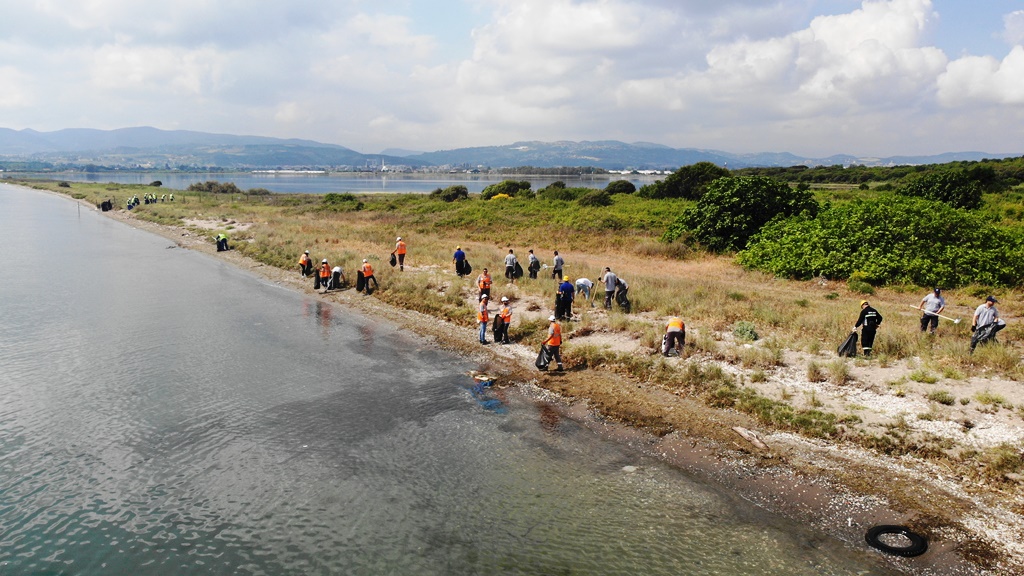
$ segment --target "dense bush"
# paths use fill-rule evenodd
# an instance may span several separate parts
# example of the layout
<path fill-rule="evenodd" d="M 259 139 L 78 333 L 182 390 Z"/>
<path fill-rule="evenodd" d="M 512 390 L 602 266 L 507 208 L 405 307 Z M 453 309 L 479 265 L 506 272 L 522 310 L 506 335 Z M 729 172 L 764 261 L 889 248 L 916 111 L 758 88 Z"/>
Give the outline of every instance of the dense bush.
<path fill-rule="evenodd" d="M 327 193 L 323 198 L 322 202 L 327 205 L 340 204 L 348 202 L 354 202 L 358 200 L 355 195 L 351 193 Z"/>
<path fill-rule="evenodd" d="M 604 189 L 609 195 L 620 194 L 631 194 L 635 192 L 636 188 L 634 184 L 627 180 L 616 180 L 610 182 Z"/>
<path fill-rule="evenodd" d="M 786 184 L 770 178 L 755 176 L 720 178 L 712 182 L 696 205 L 685 210 L 663 235 L 662 239 L 669 242 L 674 241 L 689 230 L 695 239 L 712 251 L 740 250 L 746 246 L 749 238 L 758 232 L 763 226 L 776 217 L 788 217 L 806 212 L 810 217 L 817 213 L 818 206 L 808 190 L 791 188 Z"/>
<path fill-rule="evenodd" d="M 977 215 L 939 202 L 909 197 L 885 195 L 873 200 L 859 200 L 825 209 L 815 218 L 805 216 L 771 223 L 751 240 L 746 250 L 739 254 L 739 262 L 746 267 L 759 269 L 783 277 L 805 279 L 818 275 L 834 278 L 849 278 L 857 271 L 857 278 L 876 285 L 908 283 L 925 286 L 958 287 L 973 283 L 1016 287 L 1024 276 L 1024 239 L 1021 234 L 990 225 Z"/>
<path fill-rule="evenodd" d="M 187 189 L 188 191 L 201 192 L 205 192 L 217 194 L 242 194 L 242 191 L 233 183 L 221 183 L 217 181 L 207 181 L 200 183 L 192 183 Z"/>
<path fill-rule="evenodd" d="M 605 190 L 596 190 L 591 190 L 580 197 L 579 196 L 578 203 L 582 206 L 608 206 L 612 204 L 612 199 L 609 193 Z"/>
<path fill-rule="evenodd" d="M 641 187 L 638 193 L 642 197 L 655 199 L 666 198 L 680 198 L 696 200 L 702 196 L 710 183 L 720 178 L 731 176 L 729 171 L 710 162 L 705 161 L 688 166 L 681 167 L 666 178 Z"/>
<path fill-rule="evenodd" d="M 929 199 L 944 202 L 956 208 L 976 209 L 981 205 L 982 197 L 982 187 L 978 180 L 974 179 L 968 171 L 962 170 L 946 170 L 948 171 L 932 172 L 913 177 L 904 185 L 897 189 L 898 194 Z M 980 170 L 975 170 L 976 174 L 994 179 L 994 175 Z"/>
<path fill-rule="evenodd" d="M 532 196 L 531 183 L 527 181 L 520 181 L 506 180 L 499 183 L 492 184 L 484 188 L 481 194 L 482 199 L 487 200 L 498 194 L 505 194 L 511 197 L 527 197 Z"/>
<path fill-rule="evenodd" d="M 438 199 L 447 202 L 454 202 L 454 201 L 468 198 L 468 188 L 463 185 L 453 185 L 444 189 L 438 188 L 431 192 L 429 196 L 434 199 Z"/>
<path fill-rule="evenodd" d="M 563 184 L 558 187 L 559 181 L 537 191 L 536 197 L 543 200 L 553 200 L 574 201 L 581 198 L 588 193 L 596 191 L 595 189 L 580 187 L 566 188 Z"/>

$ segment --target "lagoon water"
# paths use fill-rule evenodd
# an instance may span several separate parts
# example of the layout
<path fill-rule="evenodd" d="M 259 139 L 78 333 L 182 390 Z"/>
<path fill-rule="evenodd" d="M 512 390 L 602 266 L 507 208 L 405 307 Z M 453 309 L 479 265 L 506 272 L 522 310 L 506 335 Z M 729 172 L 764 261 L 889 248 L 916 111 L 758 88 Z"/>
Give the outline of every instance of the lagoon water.
<path fill-rule="evenodd" d="M 606 441 L 539 400 L 491 389 L 475 389 L 466 371 L 475 367 L 394 326 L 268 283 L 206 255 L 177 248 L 167 240 L 131 228 L 62 198 L 0 184 L 0 519 L 0 574 L 133 575 L 200 574 L 487 574 L 758 575 L 887 574 L 874 556 L 765 512 L 619 444 Z"/>
<path fill-rule="evenodd" d="M 193 184 L 209 181 L 232 182 L 243 191 L 255 188 L 262 188 L 279 193 L 428 193 L 436 189 L 456 185 L 465 185 L 470 193 L 479 193 L 487 186 L 507 179 L 528 180 L 535 191 L 561 179 L 571 186 L 603 188 L 612 180 L 627 179 L 639 188 L 643 184 L 652 182 L 658 177 L 637 175 L 612 175 L 572 177 L 527 177 L 480 174 L 378 174 L 342 173 L 320 174 L 280 173 L 274 174 L 245 172 L 223 173 L 154 172 L 115 172 L 7 173 L 3 177 L 35 178 L 76 182 L 91 182 L 147 185 L 155 181 L 161 181 L 163 189 L 184 190 Z"/>

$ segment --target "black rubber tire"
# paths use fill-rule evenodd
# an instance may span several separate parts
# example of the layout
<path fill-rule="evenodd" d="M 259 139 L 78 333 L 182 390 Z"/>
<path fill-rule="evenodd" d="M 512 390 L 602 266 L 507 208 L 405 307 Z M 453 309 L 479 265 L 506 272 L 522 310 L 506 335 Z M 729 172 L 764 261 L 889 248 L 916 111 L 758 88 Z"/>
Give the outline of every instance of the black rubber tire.
<path fill-rule="evenodd" d="M 925 553 L 928 548 L 927 540 L 922 536 L 915 533 L 905 526 L 893 525 L 881 525 L 870 528 L 865 535 L 866 542 L 871 546 L 881 551 L 886 553 L 903 557 L 915 557 Z M 910 545 L 903 547 L 891 546 L 882 542 L 879 537 L 886 534 L 898 534 L 907 538 L 911 541 Z"/>

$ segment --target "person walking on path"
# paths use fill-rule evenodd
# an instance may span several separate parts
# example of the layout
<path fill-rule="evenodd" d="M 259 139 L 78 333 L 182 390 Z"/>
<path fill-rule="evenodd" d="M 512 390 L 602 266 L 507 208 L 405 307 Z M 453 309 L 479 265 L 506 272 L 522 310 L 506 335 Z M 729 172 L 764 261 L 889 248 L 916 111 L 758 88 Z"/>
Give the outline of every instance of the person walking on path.
<path fill-rule="evenodd" d="M 315 280 L 314 289 L 318 289 L 322 285 L 326 290 L 330 277 L 331 273 L 327 258 L 323 259 L 317 276 Z"/>
<path fill-rule="evenodd" d="M 999 313 L 995 305 L 998 302 L 994 296 L 989 295 L 983 304 L 977 307 L 972 320 L 971 332 L 974 333 L 971 340 L 970 349 L 972 355 L 977 345 L 994 339 L 997 332 L 1003 328 L 1005 324 L 1000 318 Z"/>
<path fill-rule="evenodd" d="M 406 243 L 402 239 L 400 236 L 396 238 L 396 247 L 392 254 L 397 256 L 400 271 L 404 271 L 404 262 L 407 249 Z"/>
<path fill-rule="evenodd" d="M 505 276 L 514 286 L 515 280 L 515 270 L 517 263 L 518 265 L 517 259 L 512 249 L 509 249 L 508 253 L 505 258 Z"/>
<path fill-rule="evenodd" d="M 535 256 L 534 251 L 530 248 L 528 255 L 528 267 L 529 277 L 532 279 L 538 279 L 538 273 L 541 267 L 539 259 Z"/>
<path fill-rule="evenodd" d="M 479 290 L 478 300 L 482 299 L 485 296 L 489 298 L 492 280 L 487 268 L 484 268 L 482 272 L 477 279 L 477 283 Z"/>
<path fill-rule="evenodd" d="M 561 333 L 561 326 L 556 317 L 552 314 L 548 319 L 550 323 L 549 326 L 548 337 L 542 344 L 548 351 L 551 357 L 555 359 L 557 363 L 557 368 L 560 372 L 564 369 L 560 353 L 560 346 L 562 338 Z"/>
<path fill-rule="evenodd" d="M 591 299 L 594 283 L 587 278 L 580 278 L 575 281 L 575 291 L 577 295 L 583 293 L 585 300 L 590 302 L 591 307 L 595 307 Z"/>
<path fill-rule="evenodd" d="M 504 296 L 501 299 L 501 307 L 498 314 L 501 321 L 500 339 L 502 344 L 510 344 L 511 342 L 508 335 L 509 328 L 512 317 L 512 309 L 508 297 Z M 500 335 L 496 334 L 495 337 L 495 341 L 498 341 Z"/>
<path fill-rule="evenodd" d="M 489 296 L 485 294 L 480 299 L 477 317 L 479 325 L 479 340 L 480 344 L 488 344 L 486 337 L 486 331 L 489 318 L 489 314 L 487 306 L 488 304 Z"/>
<path fill-rule="evenodd" d="M 572 308 L 575 292 L 575 288 L 570 278 L 566 277 L 559 285 L 557 299 L 560 309 L 561 314 L 556 313 L 559 319 L 572 319 Z"/>
<path fill-rule="evenodd" d="M 863 326 L 861 333 L 861 343 L 863 350 L 864 356 L 870 356 L 873 348 L 873 344 L 878 326 L 882 323 L 883 319 L 881 315 L 865 300 L 861 302 L 861 312 L 857 321 L 852 331 L 856 332 L 857 328 Z"/>
<path fill-rule="evenodd" d="M 603 282 L 605 290 L 605 297 L 604 308 L 610 311 L 617 284 L 618 278 L 610 269 L 610 267 L 606 267 L 604 274 L 601 280 Z"/>
<path fill-rule="evenodd" d="M 918 308 L 924 312 L 920 320 L 920 331 L 925 332 L 930 327 L 930 333 L 935 335 L 939 321 L 939 316 L 944 310 L 946 303 L 945 299 L 941 295 L 941 290 L 938 288 L 934 288 L 933 292 L 926 295 L 919 304 Z"/>
<path fill-rule="evenodd" d="M 367 295 L 371 293 L 370 282 L 372 281 L 375 289 L 380 287 L 374 276 L 374 271 L 367 259 L 363 259 L 361 268 L 364 278 L 365 291 Z"/>
<path fill-rule="evenodd" d="M 671 350 L 675 349 L 678 355 L 682 355 L 682 350 L 685 345 L 685 323 L 680 317 L 671 317 L 668 321 L 666 327 L 666 345 L 663 351 L 664 356 L 669 356 Z"/>
<path fill-rule="evenodd" d="M 312 273 L 312 260 L 310 254 L 307 249 L 301 257 L 300 255 L 299 263 L 301 275 L 305 277 Z"/>
<path fill-rule="evenodd" d="M 554 252 L 552 279 L 562 280 L 562 273 L 564 265 L 564 259 L 559 254 L 556 249 Z"/>
<path fill-rule="evenodd" d="M 453 256 L 453 260 L 455 267 L 456 274 L 460 277 L 464 277 L 467 273 L 465 269 L 466 259 L 466 254 L 461 248 L 461 246 L 457 246 Z"/>

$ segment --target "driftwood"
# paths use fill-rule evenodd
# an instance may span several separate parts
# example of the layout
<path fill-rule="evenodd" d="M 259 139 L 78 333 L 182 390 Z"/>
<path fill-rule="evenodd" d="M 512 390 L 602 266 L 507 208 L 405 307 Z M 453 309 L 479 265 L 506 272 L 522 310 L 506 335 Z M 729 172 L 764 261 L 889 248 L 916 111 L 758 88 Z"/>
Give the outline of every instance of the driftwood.
<path fill-rule="evenodd" d="M 768 446 L 760 440 L 756 433 L 750 430 L 738 426 L 731 428 L 746 440 L 761 450 L 768 450 Z"/>

